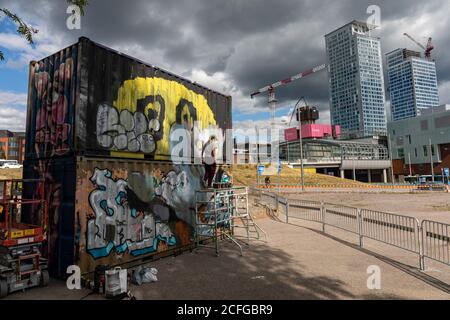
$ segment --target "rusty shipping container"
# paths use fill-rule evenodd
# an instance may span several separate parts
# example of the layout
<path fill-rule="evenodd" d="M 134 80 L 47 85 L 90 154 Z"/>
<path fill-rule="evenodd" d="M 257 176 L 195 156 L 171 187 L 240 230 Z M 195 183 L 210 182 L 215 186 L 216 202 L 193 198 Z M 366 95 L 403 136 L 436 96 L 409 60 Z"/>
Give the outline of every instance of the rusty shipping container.
<path fill-rule="evenodd" d="M 180 77 L 98 44 L 86 38 L 80 38 L 77 43 L 47 58 L 30 64 L 27 122 L 26 159 L 24 165 L 24 178 L 45 178 L 45 195 L 49 205 L 49 238 L 45 251 L 50 261 L 50 271 L 53 276 L 65 277 L 67 265 L 78 264 L 84 273 L 92 272 L 98 264 L 115 265 L 146 258 L 154 254 L 175 251 L 188 247 L 191 243 L 192 227 L 191 217 L 194 206 L 195 190 L 203 187 L 204 165 L 173 164 L 170 159 L 171 145 L 169 137 L 173 129 L 184 128 L 192 131 L 195 125 L 199 129 L 217 128 L 226 129 L 231 128 L 231 97 L 213 91 Z M 33 197 L 34 190 L 23 190 L 28 197 Z M 202 144 L 194 143 L 197 148 L 202 148 Z M 28 220 L 33 220 L 31 212 Z"/>

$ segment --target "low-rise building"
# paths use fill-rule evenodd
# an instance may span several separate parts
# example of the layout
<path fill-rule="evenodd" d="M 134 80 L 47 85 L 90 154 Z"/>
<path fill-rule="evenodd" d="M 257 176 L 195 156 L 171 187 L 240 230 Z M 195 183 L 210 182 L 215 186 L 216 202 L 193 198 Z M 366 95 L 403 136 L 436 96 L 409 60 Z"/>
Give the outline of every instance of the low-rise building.
<path fill-rule="evenodd" d="M 25 150 L 25 133 L 19 132 L 14 132 L 7 130 L 0 130 L 0 159 L 11 160 L 17 160 L 19 164 L 22 164 L 24 160 Z"/>
<path fill-rule="evenodd" d="M 234 162 L 232 163 L 239 164 L 257 164 L 262 162 L 269 161 L 271 156 L 271 143 L 252 143 L 248 142 L 246 143 L 235 143 L 233 152 Z"/>
<path fill-rule="evenodd" d="M 317 170 L 316 172 L 348 179 L 352 179 L 364 182 L 380 182 L 385 183 L 389 181 L 389 171 L 391 164 L 389 157 L 388 149 L 385 144 L 380 141 L 378 137 L 355 140 L 317 139 L 312 138 L 302 139 L 302 158 L 300 155 L 300 140 L 283 141 L 280 145 L 280 158 L 282 162 L 296 168 L 301 166 L 301 158 L 303 159 L 304 168 Z"/>
<path fill-rule="evenodd" d="M 428 175 L 435 174 L 439 176 L 444 168 L 450 168 L 450 106 L 449 104 L 423 110 L 421 116 L 390 122 L 388 124 L 388 131 L 390 138 L 391 151 L 393 160 L 393 165 L 394 175 L 401 180 L 403 176 Z"/>

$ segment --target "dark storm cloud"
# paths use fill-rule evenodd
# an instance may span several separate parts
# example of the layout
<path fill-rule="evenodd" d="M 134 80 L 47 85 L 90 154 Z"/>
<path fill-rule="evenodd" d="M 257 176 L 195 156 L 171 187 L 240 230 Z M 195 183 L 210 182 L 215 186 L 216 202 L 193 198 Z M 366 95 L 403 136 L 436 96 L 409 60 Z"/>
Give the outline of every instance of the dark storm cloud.
<path fill-rule="evenodd" d="M 411 32 L 422 42 L 429 35 L 433 36 L 436 47 L 434 52 L 440 82 L 450 81 L 450 60 L 446 53 L 450 48 L 447 32 L 449 28 L 448 18 L 442 16 L 442 11 L 449 8 L 447 0 L 414 1 L 408 0 L 383 1 L 331 0 L 314 1 L 282 0 L 191 0 L 175 1 L 159 0 L 147 1 L 91 0 L 82 20 L 82 31 L 70 31 L 65 26 L 67 5 L 65 1 L 33 1 L 32 7 L 29 1 L 10 1 L 0 0 L 0 4 L 8 5 L 38 24 L 45 24 L 69 45 L 82 35 L 149 62 L 188 76 L 194 69 L 202 70 L 211 75 L 221 71 L 243 95 L 248 95 L 256 89 L 325 62 L 326 57 L 324 35 L 355 19 L 366 21 L 368 16 L 366 10 L 369 5 L 380 5 L 382 28 L 373 33 L 382 39 L 383 54 L 394 49 L 407 45 L 410 49 L 419 49 L 403 37 L 403 32 Z M 318 103 L 324 111 L 328 106 L 328 83 L 326 71 L 287 86 L 277 91 L 279 102 L 295 101 L 301 96 Z M 266 106 L 266 96 L 258 98 L 258 106 Z"/>
<path fill-rule="evenodd" d="M 225 1 L 221 0 L 203 1 L 195 17 L 194 22 L 202 36 L 206 37 L 211 40 L 228 41 L 232 42 L 241 37 L 245 37 L 251 34 L 262 33 L 270 33 L 277 29 L 297 20 L 300 14 L 306 10 L 306 2 L 294 0 L 267 1 L 253 0 L 229 0 Z"/>

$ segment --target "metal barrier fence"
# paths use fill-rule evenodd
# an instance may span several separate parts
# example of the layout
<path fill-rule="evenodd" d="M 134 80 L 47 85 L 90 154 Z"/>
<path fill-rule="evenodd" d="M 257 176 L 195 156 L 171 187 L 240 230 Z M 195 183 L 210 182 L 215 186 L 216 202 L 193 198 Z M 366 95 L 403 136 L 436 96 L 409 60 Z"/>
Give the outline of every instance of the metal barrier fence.
<path fill-rule="evenodd" d="M 325 225 L 329 225 L 352 233 L 360 234 L 359 209 L 351 207 L 339 205 L 330 204 L 326 204 L 324 210 L 325 213 L 324 220 Z"/>
<path fill-rule="evenodd" d="M 289 203 L 288 199 L 280 196 L 278 196 L 278 211 L 283 215 L 286 217 L 288 217 L 288 207 Z"/>
<path fill-rule="evenodd" d="M 413 217 L 369 210 L 361 210 L 361 235 L 364 237 L 379 241 L 411 252 L 419 254 L 420 250 L 419 221 Z"/>
<path fill-rule="evenodd" d="M 438 222 L 428 220 L 424 220 L 421 224 L 421 237 L 422 235 L 421 241 L 423 250 L 421 262 L 423 266 L 425 257 L 433 260 L 441 262 L 445 264 L 450 265 L 450 240 L 449 236 L 450 232 L 450 225 Z"/>
<path fill-rule="evenodd" d="M 286 221 L 288 222 L 290 218 L 295 218 L 309 221 L 318 222 L 322 222 L 323 220 L 322 203 L 318 202 L 303 200 L 288 200 L 288 213 Z"/>
<path fill-rule="evenodd" d="M 419 266 L 420 270 L 425 270 L 425 258 L 450 265 L 450 224 L 427 220 L 421 221 L 413 217 L 340 205 L 313 201 L 288 199 L 263 190 L 259 195 L 262 204 L 273 210 L 279 210 L 284 216 L 287 224 L 291 218 L 320 223 L 325 233 L 325 226 L 331 226 L 358 235 L 359 239 L 359 244 L 362 248 L 364 244 L 363 238 L 367 238 L 417 254 L 419 258 Z"/>
<path fill-rule="evenodd" d="M 261 202 L 268 207 L 273 210 L 277 210 L 278 206 L 278 204 L 277 195 L 269 192 L 263 191 L 261 193 Z"/>

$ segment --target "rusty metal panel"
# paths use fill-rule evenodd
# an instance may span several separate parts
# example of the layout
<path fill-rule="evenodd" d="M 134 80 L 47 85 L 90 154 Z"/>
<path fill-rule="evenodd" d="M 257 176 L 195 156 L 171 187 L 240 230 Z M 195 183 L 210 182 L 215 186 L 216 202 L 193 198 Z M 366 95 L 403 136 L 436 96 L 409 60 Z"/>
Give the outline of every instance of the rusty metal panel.
<path fill-rule="evenodd" d="M 108 48 L 82 37 L 79 42 L 51 56 L 33 64 L 30 68 L 26 159 L 65 156 L 70 154 L 109 157 L 129 157 L 153 160 L 170 160 L 169 137 L 171 130 L 181 127 L 191 128 L 197 121 L 201 130 L 212 126 L 224 129 L 231 128 L 231 97 L 216 92 L 173 74 Z"/>
<path fill-rule="evenodd" d="M 75 222 L 76 253 L 75 261 L 84 273 L 94 271 L 96 265 L 104 264 L 112 266 L 146 258 L 152 255 L 166 252 L 170 250 L 179 250 L 191 246 L 193 234 L 192 221 L 195 204 L 195 190 L 201 189 L 204 172 L 203 166 L 185 165 L 174 165 L 169 162 L 157 161 L 142 161 L 130 159 L 116 159 L 79 157 L 77 163 Z"/>

